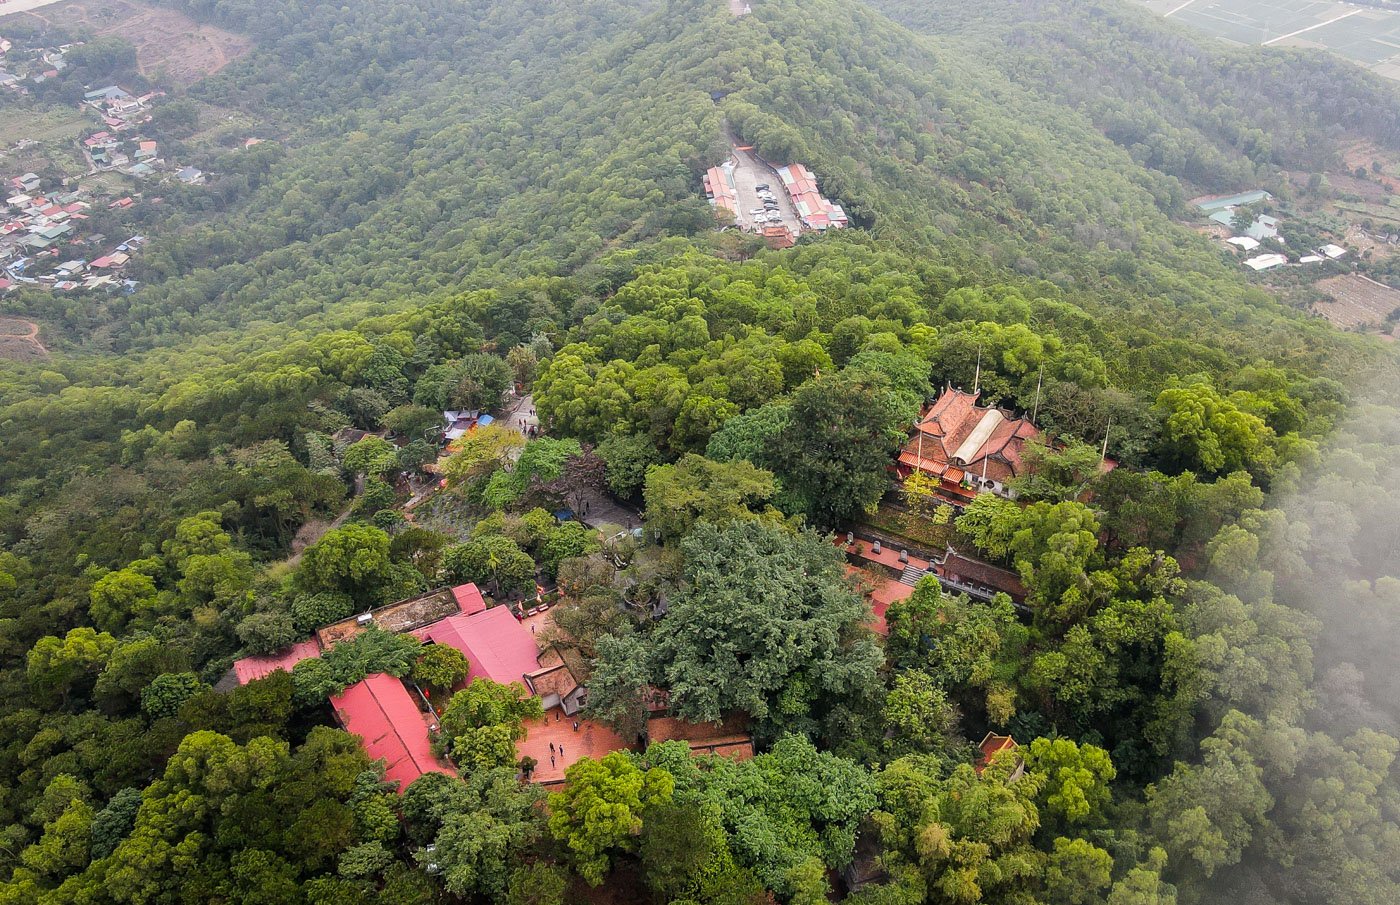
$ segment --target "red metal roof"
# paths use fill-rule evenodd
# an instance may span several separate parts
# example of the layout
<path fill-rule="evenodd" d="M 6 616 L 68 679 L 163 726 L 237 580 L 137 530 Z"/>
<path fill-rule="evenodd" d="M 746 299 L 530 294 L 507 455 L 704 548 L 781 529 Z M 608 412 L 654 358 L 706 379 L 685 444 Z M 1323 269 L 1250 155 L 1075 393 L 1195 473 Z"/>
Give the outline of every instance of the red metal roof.
<path fill-rule="evenodd" d="M 487 607 L 482 594 L 473 582 L 452 587 L 452 593 L 463 615 L 470 615 L 485 611 Z"/>
<path fill-rule="evenodd" d="M 320 647 L 314 639 L 308 639 L 297 643 L 276 654 L 245 657 L 236 661 L 233 665 L 234 671 L 240 685 L 262 678 L 279 669 L 290 672 L 297 663 L 320 655 Z"/>
<path fill-rule="evenodd" d="M 540 668 L 535 636 L 513 616 L 508 607 L 499 606 L 470 615 L 456 615 L 412 631 L 420 640 L 449 645 L 459 650 L 467 657 L 470 667 L 468 680 L 485 677 L 499 683 L 522 682 L 524 675 Z"/>
<path fill-rule="evenodd" d="M 330 699 L 341 723 L 347 731 L 360 736 L 370 759 L 383 759 L 386 765 L 385 776 L 388 781 L 398 781 L 400 793 L 414 780 L 427 772 L 454 773 L 451 769 L 433 757 L 426 719 L 400 680 L 383 673 L 375 673 Z"/>

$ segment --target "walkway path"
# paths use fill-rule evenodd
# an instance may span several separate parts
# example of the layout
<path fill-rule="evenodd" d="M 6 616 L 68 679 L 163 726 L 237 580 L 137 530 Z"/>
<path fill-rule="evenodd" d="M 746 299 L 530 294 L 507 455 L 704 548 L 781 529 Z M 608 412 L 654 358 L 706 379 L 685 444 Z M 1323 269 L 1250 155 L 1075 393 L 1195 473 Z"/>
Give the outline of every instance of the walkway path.
<path fill-rule="evenodd" d="M 519 399 L 513 407 L 502 413 L 500 423 L 520 433 L 524 436 L 528 436 L 529 429 L 538 427 L 539 422 L 535 411 L 532 394 L 527 394 Z"/>

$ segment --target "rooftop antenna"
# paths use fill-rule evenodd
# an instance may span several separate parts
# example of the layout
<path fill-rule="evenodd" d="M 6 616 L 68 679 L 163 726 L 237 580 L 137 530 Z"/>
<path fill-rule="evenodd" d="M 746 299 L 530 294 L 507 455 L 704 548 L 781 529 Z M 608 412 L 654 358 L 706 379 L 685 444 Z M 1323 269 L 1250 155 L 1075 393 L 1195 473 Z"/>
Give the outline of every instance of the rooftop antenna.
<path fill-rule="evenodd" d="M 978 350 L 974 388 L 974 394 L 980 393 L 980 362 L 982 355 L 982 346 L 979 345 Z"/>

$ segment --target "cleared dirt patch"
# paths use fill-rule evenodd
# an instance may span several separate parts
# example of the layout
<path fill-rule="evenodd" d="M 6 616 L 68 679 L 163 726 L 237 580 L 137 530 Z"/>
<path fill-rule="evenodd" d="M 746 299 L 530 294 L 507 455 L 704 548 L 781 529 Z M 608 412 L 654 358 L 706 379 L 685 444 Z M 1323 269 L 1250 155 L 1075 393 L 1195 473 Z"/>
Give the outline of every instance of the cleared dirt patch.
<path fill-rule="evenodd" d="M 37 324 L 20 318 L 0 316 L 0 358 L 21 361 L 35 361 L 47 359 L 50 353 L 38 338 L 39 328 Z"/>
<path fill-rule="evenodd" d="M 253 45 L 249 38 L 206 24 L 200 24 L 180 12 L 131 0 L 67 0 L 32 12 L 15 14 L 15 21 L 30 19 L 38 23 L 87 28 L 99 35 L 120 37 L 136 47 L 138 69 L 144 76 L 183 87 L 216 72 L 250 50 Z"/>
<path fill-rule="evenodd" d="M 1393 175 L 1397 163 L 1391 153 L 1380 149 L 1371 142 L 1357 141 L 1343 148 L 1343 161 L 1348 170 L 1353 172 L 1359 167 L 1371 174 L 1371 178 L 1400 192 L 1400 180 Z M 1374 172 L 1373 163 L 1381 163 L 1381 173 Z"/>
<path fill-rule="evenodd" d="M 1314 311 L 1339 327 L 1346 329 L 1382 327 L 1391 313 L 1400 308 L 1400 292 L 1359 274 L 1347 274 L 1320 281 L 1315 286 L 1333 298 L 1334 302 L 1314 304 Z"/>

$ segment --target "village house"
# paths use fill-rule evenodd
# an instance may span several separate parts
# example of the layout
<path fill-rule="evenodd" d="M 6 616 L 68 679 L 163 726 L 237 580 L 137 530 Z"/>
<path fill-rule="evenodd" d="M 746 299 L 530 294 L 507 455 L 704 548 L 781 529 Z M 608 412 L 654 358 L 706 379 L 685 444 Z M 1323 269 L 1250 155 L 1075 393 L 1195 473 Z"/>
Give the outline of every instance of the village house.
<path fill-rule="evenodd" d="M 458 690 L 480 677 L 501 684 L 518 683 L 540 700 L 545 716 L 526 723 L 516 751 L 535 765 L 528 778 L 543 785 L 562 783 L 567 768 L 583 757 L 598 758 L 612 751 L 634 748 L 639 740 L 626 740 L 601 723 L 576 718 L 587 694 L 564 657 L 555 647 L 540 651 L 534 633 L 506 606 L 489 607 L 475 584 L 439 589 L 322 627 L 315 636 L 274 655 L 240 658 L 218 687 L 225 689 L 266 677 L 278 669 L 290 671 L 302 660 L 313 658 L 373 624 L 387 631 L 410 633 L 426 645 L 445 644 L 464 654 L 470 671 Z M 432 756 L 432 734 L 438 731 L 438 713 L 414 683 L 378 672 L 349 687 L 329 701 L 343 729 L 361 737 L 369 757 L 385 761 L 387 779 L 398 782 L 401 793 L 413 780 L 427 772 L 456 773 L 450 763 Z M 695 752 L 752 757 L 752 742 L 745 724 L 731 721 L 712 727 L 675 722 L 658 724 L 650 738 L 683 738 Z"/>
<path fill-rule="evenodd" d="M 997 407 L 978 407 L 979 392 L 970 393 L 948 386 L 921 418 L 913 435 L 898 456 L 897 471 L 903 478 L 919 470 L 937 480 L 937 496 L 956 507 L 965 506 L 980 493 L 989 492 L 1008 498 L 1015 498 L 1009 482 L 1026 471 L 1023 453 L 1027 442 L 1041 439 L 1041 432 L 1026 418 Z"/>

